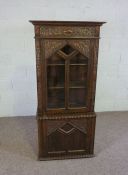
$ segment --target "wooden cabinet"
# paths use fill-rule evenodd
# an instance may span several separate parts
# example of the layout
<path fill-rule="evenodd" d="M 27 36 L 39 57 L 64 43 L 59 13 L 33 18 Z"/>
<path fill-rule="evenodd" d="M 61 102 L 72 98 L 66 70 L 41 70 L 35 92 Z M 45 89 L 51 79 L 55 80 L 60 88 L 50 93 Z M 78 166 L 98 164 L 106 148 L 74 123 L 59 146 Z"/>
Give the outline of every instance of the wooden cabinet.
<path fill-rule="evenodd" d="M 93 156 L 95 125 L 96 115 L 94 109 L 96 78 L 97 66 L 99 37 L 100 27 L 104 22 L 85 22 L 47 21 L 29 21 L 34 24 L 35 32 L 36 57 L 37 79 L 38 104 L 37 113 L 38 128 L 39 152 L 39 160 L 71 158 L 89 157 Z"/>

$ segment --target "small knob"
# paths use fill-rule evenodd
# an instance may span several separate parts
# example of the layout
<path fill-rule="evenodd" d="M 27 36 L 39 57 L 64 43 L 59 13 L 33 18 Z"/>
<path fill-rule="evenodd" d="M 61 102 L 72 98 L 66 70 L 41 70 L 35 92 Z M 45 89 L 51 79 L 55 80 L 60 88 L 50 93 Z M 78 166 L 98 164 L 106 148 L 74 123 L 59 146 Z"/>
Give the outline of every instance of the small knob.
<path fill-rule="evenodd" d="M 65 30 L 64 33 L 66 34 L 70 34 L 74 32 L 71 30 Z"/>

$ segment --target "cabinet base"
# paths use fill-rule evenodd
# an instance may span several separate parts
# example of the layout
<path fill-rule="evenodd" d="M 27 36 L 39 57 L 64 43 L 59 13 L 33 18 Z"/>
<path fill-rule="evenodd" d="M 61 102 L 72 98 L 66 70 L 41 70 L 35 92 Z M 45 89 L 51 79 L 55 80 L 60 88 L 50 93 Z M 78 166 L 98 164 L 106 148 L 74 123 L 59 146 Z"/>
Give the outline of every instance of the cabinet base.
<path fill-rule="evenodd" d="M 72 159 L 85 158 L 90 158 L 95 157 L 95 154 L 90 154 L 86 155 L 75 155 L 69 156 L 65 156 L 59 157 L 61 156 L 53 157 L 39 157 L 38 160 L 41 161 L 55 160 L 59 160 L 68 159 Z"/>
<path fill-rule="evenodd" d="M 94 139 L 95 127 L 96 117 L 87 117 L 83 118 L 65 119 L 58 120 L 60 119 L 54 120 L 38 120 L 38 131 L 39 151 L 38 156 L 40 161 L 41 160 L 69 159 L 76 158 L 85 158 L 94 157 Z"/>

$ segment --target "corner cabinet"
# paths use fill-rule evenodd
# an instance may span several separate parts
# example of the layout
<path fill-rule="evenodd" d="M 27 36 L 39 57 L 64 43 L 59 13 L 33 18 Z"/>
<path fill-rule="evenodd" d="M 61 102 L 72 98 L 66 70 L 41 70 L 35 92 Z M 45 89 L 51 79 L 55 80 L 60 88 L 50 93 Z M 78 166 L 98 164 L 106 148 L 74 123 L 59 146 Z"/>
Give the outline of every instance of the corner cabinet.
<path fill-rule="evenodd" d="M 34 25 L 35 31 L 36 58 L 37 78 L 37 90 L 38 98 L 37 119 L 38 123 L 39 159 L 40 160 L 58 159 L 71 158 L 92 157 L 94 148 L 94 139 L 96 115 L 94 111 L 95 91 L 98 53 L 98 49 L 100 26 L 105 22 L 98 22 L 58 21 L 29 21 Z"/>

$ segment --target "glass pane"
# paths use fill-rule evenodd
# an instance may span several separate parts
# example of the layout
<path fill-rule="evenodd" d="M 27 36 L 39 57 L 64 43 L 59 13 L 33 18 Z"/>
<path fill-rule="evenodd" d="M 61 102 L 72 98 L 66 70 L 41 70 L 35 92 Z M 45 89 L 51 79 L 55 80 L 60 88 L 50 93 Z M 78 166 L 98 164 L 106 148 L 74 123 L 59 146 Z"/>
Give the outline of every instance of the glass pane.
<path fill-rule="evenodd" d="M 84 56 L 79 53 L 79 54 L 70 59 L 70 63 L 69 68 L 70 66 L 69 75 L 69 107 L 86 107 L 87 93 L 87 84 L 88 68 L 88 58 Z"/>
<path fill-rule="evenodd" d="M 60 89 L 48 89 L 48 100 L 47 105 L 48 103 L 47 107 L 50 108 L 64 108 L 65 106 L 64 90 L 64 88 Z"/>
<path fill-rule="evenodd" d="M 70 88 L 69 91 L 69 107 L 85 107 L 86 105 L 86 89 L 84 88 Z"/>
<path fill-rule="evenodd" d="M 65 97 L 64 99 L 65 93 L 65 64 L 65 60 L 57 55 L 56 54 L 51 57 L 47 59 L 47 107 L 50 108 L 64 108 L 65 106 Z"/>
<path fill-rule="evenodd" d="M 58 55 L 56 54 L 54 55 L 53 55 L 49 58 L 47 60 L 47 64 L 64 64 L 65 62 L 65 60 Z"/>
<path fill-rule="evenodd" d="M 70 64 L 88 64 L 88 58 L 79 53 L 77 55 L 73 57 L 70 61 Z"/>
<path fill-rule="evenodd" d="M 48 66 L 47 67 L 47 83 L 48 87 L 52 87 L 50 86 L 55 87 L 60 87 L 58 86 L 63 87 L 64 87 L 65 75 L 65 65 L 61 65 L 61 66 L 56 65 L 52 66 L 50 65 Z"/>
<path fill-rule="evenodd" d="M 73 86 L 88 86 L 86 85 L 87 79 L 87 66 L 85 65 L 70 65 L 70 76 L 69 77 L 70 81 L 70 85 L 69 83 L 70 87 Z"/>
<path fill-rule="evenodd" d="M 73 52 L 74 50 L 71 46 L 67 45 L 65 46 L 60 50 L 62 51 L 66 54 L 68 55 L 69 54 Z"/>

